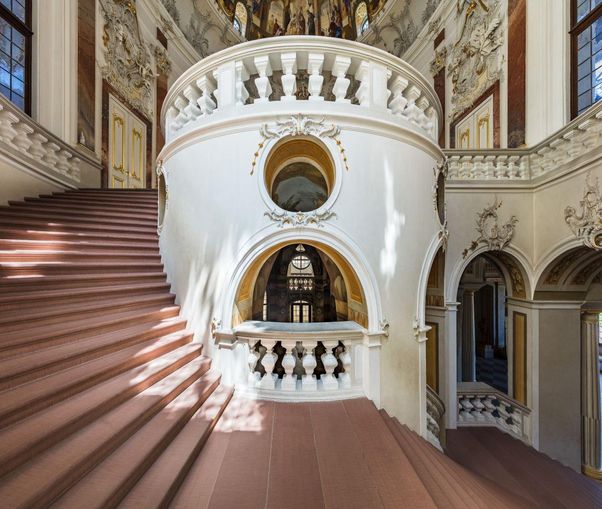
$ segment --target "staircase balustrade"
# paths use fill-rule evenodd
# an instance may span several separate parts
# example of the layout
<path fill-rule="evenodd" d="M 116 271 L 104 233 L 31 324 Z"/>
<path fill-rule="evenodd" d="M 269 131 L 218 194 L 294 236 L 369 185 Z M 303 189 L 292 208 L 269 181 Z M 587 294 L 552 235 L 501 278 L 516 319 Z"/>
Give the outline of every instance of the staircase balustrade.
<path fill-rule="evenodd" d="M 530 409 L 519 403 L 508 396 L 492 388 L 488 390 L 481 388 L 473 390 L 458 387 L 458 426 L 494 426 L 524 441 L 529 441 L 529 431 Z"/>
<path fill-rule="evenodd" d="M 445 151 L 448 161 L 448 181 L 499 181 L 503 183 L 509 181 L 528 181 L 549 176 L 558 176 L 573 169 L 574 165 L 583 163 L 583 158 L 590 156 L 599 157 L 599 149 L 602 145 L 602 102 L 598 102 L 560 130 L 536 146 L 526 149 L 494 149 L 468 150 L 454 149 Z"/>
<path fill-rule="evenodd" d="M 32 118 L 16 107 L 4 96 L 0 95 L 0 145 L 7 155 L 28 168 L 47 177 L 73 187 L 81 182 L 81 163 L 86 157 L 77 150 L 35 122 Z M 93 166 L 97 166 L 98 162 L 92 162 Z"/>
<path fill-rule="evenodd" d="M 427 412 L 426 416 L 427 422 L 427 438 L 432 444 L 441 449 L 445 441 L 445 430 L 443 418 L 445 413 L 445 406 L 443 401 L 435 391 L 431 387 L 427 385 Z"/>
<path fill-rule="evenodd" d="M 235 111 L 234 115 L 264 113 L 297 114 L 302 100 L 324 112 L 363 116 L 384 115 L 386 120 L 406 126 L 434 140 L 438 137 L 441 106 L 431 86 L 424 77 L 405 62 L 381 50 L 350 41 L 317 37 L 288 36 L 254 41 L 223 50 L 204 59 L 184 73 L 173 86 L 165 102 L 162 114 L 167 142 L 223 114 Z"/>

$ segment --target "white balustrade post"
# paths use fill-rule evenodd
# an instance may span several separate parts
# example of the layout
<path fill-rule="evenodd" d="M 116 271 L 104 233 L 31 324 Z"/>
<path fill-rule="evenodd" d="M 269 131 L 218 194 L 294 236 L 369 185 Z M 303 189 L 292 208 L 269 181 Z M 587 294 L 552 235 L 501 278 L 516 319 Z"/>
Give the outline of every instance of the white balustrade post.
<path fill-rule="evenodd" d="M 405 108 L 407 104 L 407 99 L 403 96 L 403 92 L 404 92 L 408 85 L 408 80 L 400 76 L 396 76 L 393 80 L 390 88 L 392 94 L 392 98 L 390 102 L 389 107 L 392 113 L 396 115 L 401 115 Z"/>
<path fill-rule="evenodd" d="M 50 142 L 45 145 L 46 150 L 46 154 L 44 155 L 43 160 L 51 166 L 56 166 L 59 160 L 57 153 L 60 149 L 59 145 L 53 142 Z"/>
<path fill-rule="evenodd" d="M 222 109 L 242 105 L 248 97 L 248 92 L 243 84 L 248 78 L 248 72 L 242 62 L 238 61 L 231 61 L 220 65 L 214 72 L 214 76 L 217 82 L 217 87 L 214 93 L 217 99 L 217 108 Z"/>
<path fill-rule="evenodd" d="M 317 391 L 317 379 L 313 373 L 317 365 L 317 361 L 315 357 L 315 349 L 317 345 L 317 341 L 303 341 L 304 353 L 302 362 L 305 373 L 302 378 L 302 391 Z"/>
<path fill-rule="evenodd" d="M 420 111 L 416 104 L 416 102 L 420 96 L 421 92 L 419 88 L 412 84 L 409 88 L 407 88 L 404 95 L 407 101 L 407 104 L 403 114 L 408 120 L 415 122 L 419 115 Z"/>
<path fill-rule="evenodd" d="M 336 56 L 332 69 L 332 74 L 337 77 L 333 89 L 333 93 L 335 96 L 335 101 L 341 103 L 350 103 L 351 101 L 345 98 L 350 84 L 350 80 L 346 76 L 352 60 L 348 57 Z"/>
<path fill-rule="evenodd" d="M 297 90 L 296 75 L 297 70 L 296 65 L 297 54 L 293 52 L 289 53 L 281 53 L 282 73 L 281 79 L 284 95 L 281 99 L 283 101 L 294 101 L 297 99 L 295 95 Z"/>
<path fill-rule="evenodd" d="M 29 137 L 34 133 L 34 129 L 27 124 L 20 121 L 15 127 L 17 134 L 13 140 L 14 145 L 20 150 L 24 152 L 27 152 L 33 142 Z"/>
<path fill-rule="evenodd" d="M 211 114 L 216 107 L 216 103 L 211 96 L 215 90 L 215 86 L 211 79 L 207 76 L 203 76 L 196 81 L 197 86 L 203 95 L 198 99 L 198 105 L 203 115 L 204 114 Z"/>
<path fill-rule="evenodd" d="M 17 134 L 17 132 L 13 126 L 15 124 L 19 122 L 19 118 L 14 114 L 7 110 L 2 110 L 0 113 L 0 140 L 1 140 L 9 144 Z"/>
<path fill-rule="evenodd" d="M 296 359 L 292 352 L 293 349 L 296 345 L 296 341 L 288 342 L 282 341 L 281 343 L 286 352 L 282 361 L 282 366 L 285 372 L 282 380 L 281 389 L 285 391 L 292 391 L 296 390 L 296 384 L 297 376 L 293 373 L 296 365 Z"/>
<path fill-rule="evenodd" d="M 324 53 L 310 53 L 308 56 L 308 69 L 309 73 L 308 86 L 308 90 L 310 95 L 309 100 L 312 101 L 323 101 L 324 97 L 321 95 L 324 78 L 321 73 L 322 73 L 324 58 Z"/>
<path fill-rule="evenodd" d="M 343 367 L 343 371 L 339 373 L 339 379 L 342 389 L 350 389 L 352 385 L 352 379 L 351 375 L 352 369 L 352 357 L 350 351 L 351 347 L 345 346 L 345 350 L 339 354 L 339 359 Z"/>
<path fill-rule="evenodd" d="M 391 75 L 391 71 L 384 66 L 373 62 L 362 61 L 355 75 L 356 79 L 361 82 L 356 95 L 359 102 L 360 106 L 376 109 L 387 109 L 388 101 L 391 92 L 388 88 L 388 81 Z"/>
<path fill-rule="evenodd" d="M 416 103 L 416 104 L 420 111 L 419 110 L 417 121 L 418 125 L 427 131 L 429 131 L 428 118 L 426 112 L 430 104 L 429 100 L 422 95 Z"/>
<path fill-rule="evenodd" d="M 337 346 L 338 342 L 337 340 L 326 340 L 322 342 L 327 351 L 321 356 L 321 359 L 326 373 L 321 376 L 322 386 L 325 391 L 334 390 L 338 389 L 338 381 L 334 375 L 334 371 L 338 364 L 338 362 L 332 351 Z"/>
<path fill-rule="evenodd" d="M 265 374 L 259 384 L 262 389 L 267 389 L 274 390 L 277 376 L 274 372 L 274 368 L 277 360 L 276 354 L 272 351 L 276 342 L 272 340 L 262 340 L 262 344 L 266 349 L 266 353 L 260 361 L 265 370 Z"/>
<path fill-rule="evenodd" d="M 259 96 L 260 97 L 254 101 L 260 103 L 269 101 L 269 97 L 272 93 L 272 89 L 269 78 L 272 74 L 272 70 L 268 55 L 254 57 L 254 63 L 258 73 L 259 77 L 254 80 Z"/>
<path fill-rule="evenodd" d="M 60 150 L 58 154 L 58 158 L 56 166 L 56 169 L 65 175 L 69 175 L 70 171 L 70 166 L 69 161 L 73 156 L 73 154 L 66 150 Z"/>
<path fill-rule="evenodd" d="M 49 141 L 46 137 L 39 133 L 33 133 L 30 138 L 31 138 L 32 142 L 29 152 L 35 159 L 41 159 L 46 153 L 45 144 Z"/>
<path fill-rule="evenodd" d="M 191 119 L 189 115 L 186 110 L 188 105 L 188 101 L 182 96 L 178 96 L 174 101 L 174 106 L 178 112 L 176 118 L 176 122 L 178 126 L 178 129 L 182 127 L 188 123 Z"/>

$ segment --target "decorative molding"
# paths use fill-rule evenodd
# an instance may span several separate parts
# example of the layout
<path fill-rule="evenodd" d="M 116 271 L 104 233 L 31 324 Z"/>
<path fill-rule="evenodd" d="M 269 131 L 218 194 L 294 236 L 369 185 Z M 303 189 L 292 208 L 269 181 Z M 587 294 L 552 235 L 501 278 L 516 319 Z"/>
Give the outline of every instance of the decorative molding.
<path fill-rule="evenodd" d="M 501 77 L 502 68 L 500 55 L 498 50 L 503 46 L 504 37 L 500 29 L 503 17 L 499 2 L 496 1 L 489 5 L 483 0 L 470 0 L 462 5 L 467 5 L 461 30 L 460 35 L 451 52 L 451 60 L 449 70 L 452 82 L 452 111 L 450 115 L 452 120 L 473 104 L 475 100 L 479 97 Z"/>
<path fill-rule="evenodd" d="M 163 46 L 159 45 L 155 45 L 153 52 L 157 73 L 167 76 L 171 73 L 172 67 L 171 61 L 169 59 L 167 50 Z"/>
<path fill-rule="evenodd" d="M 388 319 L 387 318 L 383 318 L 380 322 L 379 324 L 379 328 L 382 333 L 383 336 L 388 338 L 390 333 L 390 324 Z"/>
<path fill-rule="evenodd" d="M 135 1 L 131 0 L 100 0 L 104 17 L 103 38 L 105 53 L 105 64 L 102 68 L 102 75 L 123 97 L 131 106 L 143 114 L 147 119 L 152 120 L 153 114 L 152 84 L 154 79 L 150 54 L 146 44 L 141 35 L 138 22 Z"/>
<path fill-rule="evenodd" d="M 442 45 L 439 49 L 435 50 L 435 56 L 433 60 L 430 65 L 430 71 L 432 76 L 435 76 L 446 66 L 448 54 L 448 48 L 446 45 Z"/>
<path fill-rule="evenodd" d="M 477 230 L 479 237 L 471 243 L 470 247 L 463 251 L 463 257 L 464 259 L 481 244 L 486 244 L 489 251 L 501 251 L 509 244 L 513 237 L 516 225 L 518 222 L 517 216 L 512 216 L 508 222 L 500 226 L 497 211 L 501 207 L 503 202 L 499 201 L 495 198 L 494 203 L 490 206 L 485 208 L 481 213 L 477 213 Z"/>
<path fill-rule="evenodd" d="M 324 118 L 318 120 L 310 118 L 300 114 L 290 116 L 286 121 L 278 121 L 274 124 L 263 124 L 260 129 L 261 140 L 255 153 L 252 161 L 250 175 L 254 174 L 257 161 L 266 142 L 271 139 L 278 139 L 288 136 L 294 137 L 299 136 L 313 136 L 325 138 L 332 138 L 335 142 L 341 155 L 346 170 L 349 170 L 348 163 L 344 148 L 339 138 L 340 132 L 340 128 L 334 124 L 327 125 Z"/>
<path fill-rule="evenodd" d="M 299 227 L 306 227 L 312 225 L 319 227 L 323 227 L 322 222 L 337 216 L 332 210 L 316 211 L 308 213 L 271 210 L 263 214 L 276 223 L 278 227 L 282 228 L 286 226 Z"/>
<path fill-rule="evenodd" d="M 565 208 L 565 221 L 575 236 L 582 239 L 585 246 L 595 250 L 602 251 L 602 194 L 600 190 L 598 177 L 591 183 L 591 172 L 588 172 L 585 183 L 585 189 L 583 198 L 580 202 L 581 212 L 578 216 L 576 209 L 570 205 Z"/>

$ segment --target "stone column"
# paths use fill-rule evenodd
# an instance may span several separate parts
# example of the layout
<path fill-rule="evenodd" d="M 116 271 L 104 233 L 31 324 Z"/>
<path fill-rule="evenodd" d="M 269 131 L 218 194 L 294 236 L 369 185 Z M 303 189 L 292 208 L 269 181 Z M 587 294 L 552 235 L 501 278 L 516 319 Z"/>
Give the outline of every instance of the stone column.
<path fill-rule="evenodd" d="M 472 382 L 476 381 L 476 348 L 475 325 L 474 302 L 474 295 L 476 290 L 472 289 L 464 289 L 462 305 L 462 381 L 467 382 Z"/>
<path fill-rule="evenodd" d="M 597 479 L 602 479 L 601 448 L 601 424 L 599 350 L 599 314 L 587 311 L 582 314 L 581 327 L 581 397 L 582 403 L 581 407 L 582 421 L 582 469 L 584 474 Z"/>

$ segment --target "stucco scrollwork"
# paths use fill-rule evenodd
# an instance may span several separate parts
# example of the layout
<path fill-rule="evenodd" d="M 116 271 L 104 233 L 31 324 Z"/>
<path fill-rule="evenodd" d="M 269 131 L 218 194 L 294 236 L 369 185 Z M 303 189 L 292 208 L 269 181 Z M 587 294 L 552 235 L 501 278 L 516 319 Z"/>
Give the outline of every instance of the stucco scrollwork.
<path fill-rule="evenodd" d="M 477 219 L 476 228 L 479 235 L 477 239 L 472 241 L 471 246 L 463 251 L 463 257 L 465 258 L 481 244 L 485 244 L 490 251 L 501 251 L 509 244 L 513 237 L 518 219 L 513 215 L 507 223 L 500 225 L 498 215 L 498 209 L 503 205 L 496 198 L 491 206 L 485 208 L 482 212 L 477 214 Z"/>
<path fill-rule="evenodd" d="M 503 46 L 504 38 L 501 27 L 503 17 L 498 0 L 489 4 L 482 0 L 469 0 L 462 4 L 462 10 L 458 14 L 464 17 L 460 35 L 451 52 L 449 70 L 452 81 L 452 119 L 456 117 L 469 107 L 492 85 L 501 77 L 501 58 L 499 49 Z"/>
<path fill-rule="evenodd" d="M 597 250 L 602 250 L 602 194 L 600 190 L 598 178 L 592 180 L 591 172 L 587 174 L 586 180 L 586 184 L 583 198 L 580 202 L 581 211 L 580 215 L 572 205 L 565 208 L 565 220 L 568 225 L 575 236 L 582 239 L 585 246 Z"/>
<path fill-rule="evenodd" d="M 135 0 L 100 0 L 104 17 L 103 40 L 105 55 L 105 63 L 102 69 L 102 75 L 123 97 L 131 106 L 143 114 L 150 120 L 153 115 L 152 86 L 154 75 L 151 63 L 151 57 L 146 45 L 141 36 L 138 23 Z"/>
<path fill-rule="evenodd" d="M 252 162 L 250 174 L 253 175 L 257 164 L 257 161 L 267 141 L 271 139 L 278 139 L 288 136 L 313 136 L 334 139 L 342 158 L 346 170 L 349 170 L 345 150 L 339 138 L 340 128 L 334 124 L 327 124 L 324 119 L 313 119 L 300 114 L 296 114 L 283 121 L 277 121 L 272 124 L 263 124 L 260 129 L 261 140 L 255 153 Z"/>
<path fill-rule="evenodd" d="M 314 225 L 318 227 L 323 227 L 323 221 L 336 217 L 336 215 L 332 210 L 316 211 L 309 213 L 272 210 L 263 214 L 276 223 L 278 227 L 282 228 L 286 226 L 299 227 L 304 227 Z"/>
<path fill-rule="evenodd" d="M 153 51 L 157 73 L 162 74 L 167 76 L 171 73 L 172 65 L 169 59 L 167 51 L 163 46 L 159 45 L 155 45 Z"/>
<path fill-rule="evenodd" d="M 436 76 L 446 65 L 448 53 L 448 47 L 444 45 L 435 50 L 435 56 L 432 62 L 431 61 L 430 69 L 432 76 Z"/>

